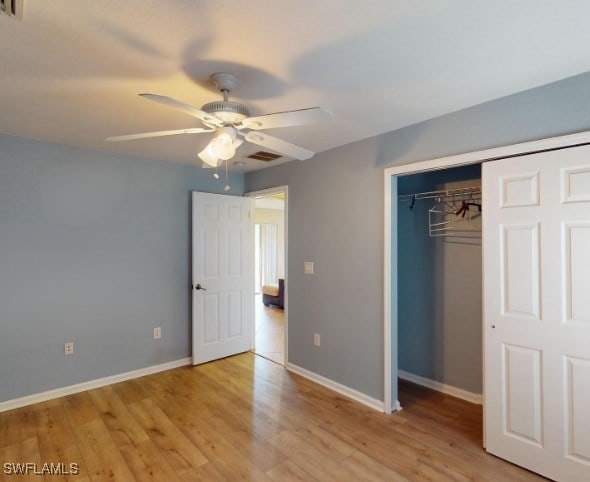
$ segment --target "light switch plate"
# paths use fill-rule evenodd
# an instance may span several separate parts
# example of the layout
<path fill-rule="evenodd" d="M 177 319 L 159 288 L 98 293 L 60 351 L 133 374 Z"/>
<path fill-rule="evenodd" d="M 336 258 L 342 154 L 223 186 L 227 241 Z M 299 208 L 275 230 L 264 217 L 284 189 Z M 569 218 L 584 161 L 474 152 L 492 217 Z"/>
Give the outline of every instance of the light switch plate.
<path fill-rule="evenodd" d="M 312 261 L 304 261 L 304 274 L 308 274 L 310 275 L 314 273 L 314 262 Z"/>

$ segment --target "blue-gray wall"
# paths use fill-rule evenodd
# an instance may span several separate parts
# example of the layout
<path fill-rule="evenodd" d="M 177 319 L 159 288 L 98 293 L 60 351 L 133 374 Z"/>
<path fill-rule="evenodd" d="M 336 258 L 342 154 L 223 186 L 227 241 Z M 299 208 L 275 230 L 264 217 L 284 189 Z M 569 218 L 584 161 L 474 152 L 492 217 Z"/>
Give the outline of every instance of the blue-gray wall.
<path fill-rule="evenodd" d="M 222 185 L 211 180 L 208 174 L 192 166 L 117 156 L 42 142 L 0 136 L 0 401 L 189 356 L 190 352 L 190 249 L 190 190 L 221 192 Z M 320 154 L 306 162 L 294 162 L 246 175 L 246 191 L 287 184 L 289 188 L 289 361 L 376 398 L 383 399 L 383 167 L 586 130 L 590 130 L 590 72 L 575 77 L 464 110 Z M 69 358 L 63 355 L 63 342 L 74 339 L 77 353 Z M 303 276 L 303 260 L 314 260 L 316 275 Z M 232 179 L 233 193 L 238 194 L 244 189 L 241 176 Z M 163 340 L 152 341 L 152 327 L 162 325 Z M 322 334 L 322 347 L 313 347 L 313 332 Z"/>
<path fill-rule="evenodd" d="M 383 397 L 383 167 L 397 165 L 586 130 L 590 130 L 590 72 L 558 82 L 486 103 L 322 153 L 305 162 L 294 162 L 246 174 L 246 192 L 285 184 L 289 186 L 289 261 L 289 361 L 378 399 Z M 315 276 L 303 275 L 303 260 L 315 260 Z M 322 347 L 313 347 L 313 332 L 321 333 Z"/>
<path fill-rule="evenodd" d="M 398 202 L 398 350 L 399 369 L 423 377 L 476 393 L 482 393 L 482 258 L 481 237 L 466 238 L 448 237 L 430 237 L 428 228 L 429 210 L 436 203 L 431 199 L 418 199 L 411 210 L 409 201 Z M 477 165 L 398 177 L 398 187 L 400 195 L 447 189 L 453 184 L 467 186 L 479 186 L 481 182 L 481 165 Z M 479 218 L 471 222 L 474 229 L 482 226 Z"/>
<path fill-rule="evenodd" d="M 0 135 L 0 401 L 179 359 L 190 356 L 190 194 L 192 190 L 223 193 L 223 182 L 212 179 L 211 173 L 196 166 L 113 155 L 44 142 Z M 232 194 L 243 194 L 244 175 L 231 176 Z M 64 341 L 75 341 L 75 355 L 63 356 Z M 162 340 L 152 340 L 154 326 L 162 326 Z"/>

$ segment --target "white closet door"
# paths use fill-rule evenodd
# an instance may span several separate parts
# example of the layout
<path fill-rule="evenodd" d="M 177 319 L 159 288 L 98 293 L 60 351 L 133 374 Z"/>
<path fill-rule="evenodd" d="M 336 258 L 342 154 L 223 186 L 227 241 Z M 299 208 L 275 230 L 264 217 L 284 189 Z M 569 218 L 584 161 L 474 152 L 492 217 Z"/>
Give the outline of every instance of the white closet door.
<path fill-rule="evenodd" d="M 590 480 L 590 147 L 586 146 L 484 163 L 483 171 L 484 207 L 483 218 L 484 264 L 485 432 L 486 449 L 493 454 L 556 480 L 569 481 Z"/>

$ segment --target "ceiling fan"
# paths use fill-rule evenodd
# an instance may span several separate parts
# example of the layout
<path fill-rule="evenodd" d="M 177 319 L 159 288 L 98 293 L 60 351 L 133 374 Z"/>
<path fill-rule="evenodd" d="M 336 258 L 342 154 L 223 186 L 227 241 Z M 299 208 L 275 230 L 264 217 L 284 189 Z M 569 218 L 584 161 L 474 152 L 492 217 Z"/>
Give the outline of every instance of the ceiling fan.
<path fill-rule="evenodd" d="M 225 160 L 227 169 L 227 160 L 234 156 L 237 148 L 245 141 L 300 160 L 308 159 L 316 153 L 260 131 L 265 129 L 313 124 L 331 119 L 331 113 L 320 107 L 316 107 L 292 111 L 281 112 L 251 117 L 246 107 L 240 103 L 229 101 L 229 95 L 238 83 L 237 76 L 221 72 L 212 75 L 211 79 L 223 95 L 223 100 L 208 103 L 199 108 L 170 97 L 147 93 L 138 94 L 142 97 L 168 106 L 181 111 L 200 120 L 204 127 L 149 132 L 110 137 L 106 138 L 107 141 L 121 141 L 184 134 L 211 133 L 215 132 L 215 136 L 197 156 L 205 163 L 203 167 L 218 168 Z M 226 184 L 226 190 L 230 188 Z"/>

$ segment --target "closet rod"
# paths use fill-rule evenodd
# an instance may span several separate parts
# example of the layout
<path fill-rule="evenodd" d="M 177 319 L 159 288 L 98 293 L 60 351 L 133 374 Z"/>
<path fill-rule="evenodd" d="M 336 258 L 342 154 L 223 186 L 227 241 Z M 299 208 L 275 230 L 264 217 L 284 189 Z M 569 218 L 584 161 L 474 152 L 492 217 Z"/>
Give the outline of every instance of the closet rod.
<path fill-rule="evenodd" d="M 410 201 L 416 199 L 428 199 L 444 197 L 449 197 L 465 195 L 481 195 L 481 188 L 478 186 L 474 186 L 472 187 L 459 188 L 455 189 L 425 192 L 413 194 L 401 195 L 397 198 L 402 201 Z"/>

